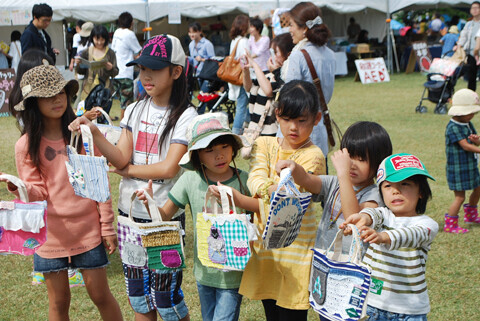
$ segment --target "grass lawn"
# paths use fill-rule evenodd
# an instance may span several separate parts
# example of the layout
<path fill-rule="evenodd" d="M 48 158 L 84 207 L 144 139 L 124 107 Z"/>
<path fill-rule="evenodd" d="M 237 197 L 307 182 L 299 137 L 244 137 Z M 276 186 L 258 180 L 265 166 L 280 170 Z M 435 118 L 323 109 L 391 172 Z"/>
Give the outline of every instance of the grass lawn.
<path fill-rule="evenodd" d="M 434 103 L 424 102 L 429 109 L 428 114 L 416 114 L 415 109 L 423 89 L 424 76 L 418 73 L 408 75 L 402 74 L 393 74 L 389 83 L 364 85 L 353 81 L 353 77 L 337 78 L 335 85 L 334 95 L 329 105 L 332 116 L 343 131 L 353 122 L 361 120 L 375 121 L 383 125 L 390 134 L 394 148 L 394 153 L 405 152 L 417 155 L 425 164 L 431 175 L 437 180 L 430 183 L 434 197 L 427 206 L 427 214 L 438 222 L 441 230 L 443 226 L 443 216 L 453 198 L 453 193 L 448 190 L 445 174 L 444 130 L 449 119 L 448 115 L 437 115 L 433 113 Z M 473 296 L 475 288 L 480 288 L 480 282 L 475 276 L 479 272 L 478 259 L 478 248 L 474 245 L 480 234 L 480 227 L 472 227 L 467 235 L 456 235 L 439 232 L 431 249 L 427 266 L 427 279 L 431 305 L 430 320 L 480 320 L 480 310 Z M 14 255 L 0 256 L 0 283 L 2 290 L 0 296 L 0 320 L 48 320 L 48 300 L 45 285 L 31 286 L 32 258 Z M 0 118 L 0 172 L 16 174 L 14 159 L 14 144 L 19 137 L 14 118 Z M 187 214 L 187 266 L 182 287 L 190 310 L 192 320 L 201 320 L 199 302 L 192 269 L 193 261 L 191 218 Z M 120 258 L 117 251 L 110 257 L 111 263 L 107 271 L 111 289 L 120 304 L 125 319 L 133 321 L 133 313 L 127 300 Z M 83 288 L 73 288 L 70 315 L 72 320 L 100 320 L 99 314 Z M 264 320 L 262 303 L 243 299 L 240 320 Z M 114 207 L 118 199 L 119 177 L 111 174 L 112 192 Z M 5 200 L 12 198 L 3 186 L 0 191 L 0 199 Z M 239 167 L 247 171 L 248 165 L 244 160 L 238 160 Z M 460 79 L 455 89 L 465 88 L 467 83 Z M 115 104 L 112 113 L 114 117 L 119 115 L 118 104 Z M 316 314 L 310 310 L 309 320 L 318 320 Z M 480 129 L 480 120 L 478 115 L 472 122 Z M 333 173 L 333 167 L 330 162 L 329 167 Z M 318 216 L 322 213 L 318 206 Z"/>

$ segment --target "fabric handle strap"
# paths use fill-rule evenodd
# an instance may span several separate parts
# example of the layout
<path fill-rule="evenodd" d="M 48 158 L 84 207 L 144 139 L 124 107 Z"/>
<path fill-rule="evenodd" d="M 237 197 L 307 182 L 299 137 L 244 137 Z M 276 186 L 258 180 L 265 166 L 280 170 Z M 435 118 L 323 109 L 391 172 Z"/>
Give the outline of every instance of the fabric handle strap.
<path fill-rule="evenodd" d="M 114 126 L 114 125 L 110 117 L 106 111 L 102 108 L 98 108 L 100 109 L 96 109 L 101 112 L 101 113 L 105 118 L 110 126 Z M 97 119 L 96 117 L 93 121 L 93 123 L 97 123 Z"/>
<path fill-rule="evenodd" d="M 327 104 L 322 89 L 320 80 L 317 74 L 310 56 L 306 50 L 302 49 L 301 51 L 304 56 L 308 66 L 314 83 L 317 89 L 319 95 L 321 108 L 323 115 L 323 121 L 326 127 L 329 142 L 331 146 L 335 146 L 335 141 L 333 136 L 332 127 Z"/>
<path fill-rule="evenodd" d="M 70 146 L 72 146 L 75 151 L 77 150 L 78 146 L 78 138 L 81 134 L 83 144 L 86 154 L 93 157 L 94 156 L 94 148 L 93 137 L 91 133 L 90 129 L 87 125 L 81 124 L 80 127 L 80 133 L 77 131 L 72 132 L 70 142 Z"/>
<path fill-rule="evenodd" d="M 287 193 L 291 195 L 295 195 L 297 196 L 301 194 L 300 192 L 295 185 L 292 179 L 291 174 L 291 170 L 288 168 L 286 168 L 281 171 L 280 176 L 280 180 L 278 184 L 277 190 L 276 192 L 280 191 L 283 187 Z"/>
<path fill-rule="evenodd" d="M 237 214 L 236 212 L 236 208 L 233 197 L 233 193 L 231 188 L 227 186 L 222 185 L 217 187 L 220 193 L 221 201 L 222 212 L 225 216 L 230 214 L 230 203 L 231 201 L 233 214 Z M 217 202 L 215 196 L 211 193 L 209 189 L 207 189 L 205 200 L 204 209 L 206 209 L 209 201 L 213 209 L 213 214 L 218 214 L 218 207 Z M 230 202 L 229 200 L 230 197 Z"/>
<path fill-rule="evenodd" d="M 353 224 L 348 224 L 352 231 L 352 237 L 353 237 L 350 249 L 349 258 L 348 262 L 353 262 L 351 263 L 360 264 L 361 260 L 362 245 L 359 232 L 357 227 Z M 327 256 L 334 246 L 334 252 L 332 256 L 328 256 L 333 260 L 340 261 L 339 259 L 342 253 L 343 235 L 343 230 L 339 230 L 336 235 L 334 241 L 332 242 L 327 250 Z"/>
<path fill-rule="evenodd" d="M 145 191 L 144 190 L 144 195 L 146 196 L 148 204 L 148 208 L 146 204 L 145 207 L 147 207 L 149 211 L 150 217 L 152 218 L 152 222 L 161 222 L 163 221 L 161 215 L 157 206 L 155 202 L 149 194 Z M 130 206 L 129 215 L 128 214 L 129 219 L 133 221 L 132 210 L 133 205 L 133 201 L 137 198 L 136 192 L 133 192 L 132 196 L 131 197 L 131 202 Z"/>
<path fill-rule="evenodd" d="M 5 179 L 12 183 L 13 184 L 18 188 L 19 196 L 21 201 L 27 203 L 29 202 L 29 199 L 26 187 L 23 181 L 19 178 L 15 176 L 7 174 L 2 174 L 1 173 L 0 178 Z"/>

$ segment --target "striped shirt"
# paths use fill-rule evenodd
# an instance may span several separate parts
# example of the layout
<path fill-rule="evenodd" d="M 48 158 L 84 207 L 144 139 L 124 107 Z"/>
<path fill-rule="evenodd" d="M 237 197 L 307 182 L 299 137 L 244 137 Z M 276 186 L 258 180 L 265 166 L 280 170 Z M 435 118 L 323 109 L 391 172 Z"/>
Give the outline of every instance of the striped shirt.
<path fill-rule="evenodd" d="M 373 307 L 391 312 L 413 315 L 429 313 L 430 309 L 427 287 L 425 276 L 427 256 L 432 242 L 438 231 L 438 224 L 432 219 L 424 214 L 412 217 L 397 217 L 387 207 L 381 208 L 367 208 L 360 211 L 371 216 L 373 220 L 373 228 L 380 232 L 386 232 L 391 240 L 391 244 L 371 244 L 364 258 L 364 262 L 372 268 L 372 283 L 367 304 Z"/>
<path fill-rule="evenodd" d="M 309 308 L 308 287 L 312 257 L 317 225 L 312 204 L 310 204 L 303 218 L 299 233 L 295 241 L 288 247 L 270 250 L 265 249 L 261 239 L 254 242 L 252 255 L 244 271 L 240 287 L 239 293 L 253 300 L 274 299 L 278 306 L 289 309 L 305 310 Z M 296 150 L 283 150 L 275 137 L 262 136 L 255 141 L 252 151 L 252 157 L 247 185 L 252 195 L 258 195 L 263 184 L 270 178 L 274 179 L 277 184 L 280 177 L 276 174 L 275 167 L 278 160 L 292 159 L 303 167 L 306 171 L 318 175 L 325 172 L 325 158 L 319 148 L 314 145 Z M 255 215 L 255 224 L 258 225 L 260 232 L 264 230 L 269 208 L 269 204 L 260 203 L 260 213 Z M 299 191 L 305 191 L 301 187 Z"/>

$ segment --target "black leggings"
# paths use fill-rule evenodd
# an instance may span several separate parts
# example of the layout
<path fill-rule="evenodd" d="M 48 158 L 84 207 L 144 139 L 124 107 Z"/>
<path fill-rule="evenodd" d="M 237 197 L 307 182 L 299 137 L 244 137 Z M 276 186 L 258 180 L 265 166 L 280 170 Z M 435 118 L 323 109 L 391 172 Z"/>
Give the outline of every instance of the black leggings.
<path fill-rule="evenodd" d="M 266 299 L 268 300 L 261 300 L 265 311 L 266 321 L 293 321 L 291 320 L 300 321 L 307 321 L 308 310 L 293 310 L 280 307 L 276 305 L 276 300 Z"/>
<path fill-rule="evenodd" d="M 477 73 L 478 68 L 474 57 L 470 55 L 467 55 L 467 61 L 466 65 L 467 71 L 466 69 L 465 75 L 468 79 L 468 89 L 471 89 L 472 91 L 476 91 Z"/>

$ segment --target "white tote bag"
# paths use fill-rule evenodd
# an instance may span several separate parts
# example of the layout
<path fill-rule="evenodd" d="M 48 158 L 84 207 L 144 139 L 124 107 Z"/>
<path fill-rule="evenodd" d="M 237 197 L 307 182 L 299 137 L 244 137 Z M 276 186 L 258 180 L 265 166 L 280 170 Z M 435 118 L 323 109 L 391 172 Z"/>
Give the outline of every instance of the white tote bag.
<path fill-rule="evenodd" d="M 93 121 L 100 131 L 104 136 L 112 145 L 116 145 L 118 142 L 120 138 L 122 131 L 123 130 L 119 127 L 114 125 L 111 119 L 107 113 L 101 108 L 97 110 L 99 110 L 105 118 L 107 120 L 108 124 L 98 124 L 96 119 Z"/>
<path fill-rule="evenodd" d="M 76 195 L 94 200 L 98 202 L 106 202 L 110 197 L 110 190 L 108 178 L 108 165 L 105 157 L 100 157 L 94 156 L 94 148 L 92 135 L 88 126 L 84 125 L 80 125 L 81 129 L 81 134 L 86 155 L 78 154 L 77 151 L 79 132 L 72 132 L 70 145 L 67 145 L 67 154 L 69 160 L 65 162 L 70 183 L 74 189 Z"/>

